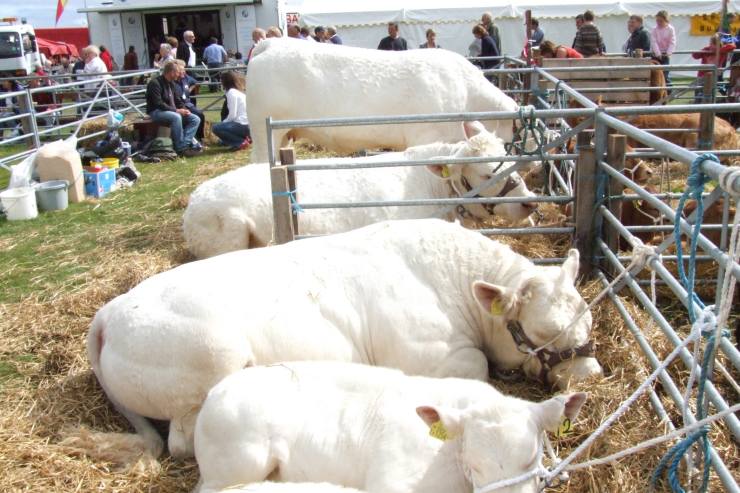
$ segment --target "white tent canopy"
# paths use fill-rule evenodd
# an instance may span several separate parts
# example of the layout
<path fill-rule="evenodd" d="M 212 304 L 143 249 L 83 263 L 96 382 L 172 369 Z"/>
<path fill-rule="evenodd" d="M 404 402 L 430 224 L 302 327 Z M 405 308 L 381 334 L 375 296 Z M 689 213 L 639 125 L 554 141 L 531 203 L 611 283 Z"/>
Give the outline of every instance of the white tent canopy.
<path fill-rule="evenodd" d="M 386 35 L 386 24 L 391 21 L 399 22 L 402 36 L 407 39 L 410 48 L 423 43 L 425 30 L 432 27 L 437 33 L 437 42 L 443 47 L 465 55 L 473 38 L 470 30 L 484 12 L 491 12 L 501 33 L 503 50 L 506 54 L 519 56 L 525 39 L 524 14 L 528 8 L 539 21 L 547 39 L 570 46 L 575 34 L 574 17 L 588 9 L 594 12 L 609 52 L 620 51 L 628 36 L 626 27 L 628 15 L 639 14 L 646 18 L 645 25 L 649 30 L 655 25 L 654 14 L 660 10 L 668 10 L 677 33 L 679 50 L 698 50 L 707 44 L 707 37 L 689 36 L 690 16 L 719 12 L 722 2 L 713 0 L 671 0 L 660 2 L 620 2 L 600 0 L 570 2 L 566 0 L 536 0 L 528 2 L 461 0 L 453 3 L 446 0 L 376 0 L 369 2 L 338 0 L 286 0 L 286 11 L 300 14 L 301 23 L 308 26 L 335 25 L 346 44 L 374 49 L 381 38 Z M 692 63 L 690 55 L 676 55 L 672 63 Z M 740 11 L 740 0 L 731 0 L 728 7 L 730 12 Z"/>

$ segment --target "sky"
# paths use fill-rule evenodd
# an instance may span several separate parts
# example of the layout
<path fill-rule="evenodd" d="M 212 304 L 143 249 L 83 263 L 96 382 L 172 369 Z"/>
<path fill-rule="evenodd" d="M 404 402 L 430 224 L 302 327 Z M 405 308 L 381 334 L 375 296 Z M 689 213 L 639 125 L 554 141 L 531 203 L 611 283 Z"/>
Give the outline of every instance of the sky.
<path fill-rule="evenodd" d="M 28 23 L 35 27 L 54 27 L 55 17 L 57 4 L 57 0 L 0 0 L 0 17 L 25 17 Z M 78 9 L 84 7 L 84 0 L 69 0 L 59 21 L 58 27 L 73 27 L 86 26 L 86 18 L 85 14 L 75 12 Z"/>

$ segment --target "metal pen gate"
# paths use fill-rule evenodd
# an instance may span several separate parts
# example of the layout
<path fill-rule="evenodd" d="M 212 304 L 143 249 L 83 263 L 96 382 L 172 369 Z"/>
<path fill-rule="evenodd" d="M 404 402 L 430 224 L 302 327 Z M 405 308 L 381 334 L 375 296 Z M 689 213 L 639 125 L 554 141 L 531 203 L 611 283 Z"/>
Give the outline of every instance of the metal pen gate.
<path fill-rule="evenodd" d="M 716 246 L 702 234 L 698 236 L 698 246 L 703 252 L 696 261 L 715 262 L 720 266 L 717 279 L 704 281 L 718 284 L 726 270 L 740 281 L 740 265 L 727 254 L 730 202 L 737 204 L 740 193 L 740 168 L 724 166 L 632 126 L 616 117 L 635 114 L 662 114 L 700 111 L 713 118 L 714 112 L 740 111 L 740 104 L 714 104 L 602 108 L 540 68 L 512 69 L 512 73 L 551 80 L 555 85 L 555 92 L 542 92 L 533 82 L 529 96 L 540 108 L 529 107 L 516 112 L 497 112 L 274 121 L 267 118 L 268 152 L 271 170 L 275 232 L 274 241 L 280 243 L 306 237 L 298 231 L 297 210 L 358 207 L 481 204 L 532 201 L 528 198 L 472 198 L 479 189 L 462 198 L 405 200 L 352 203 L 300 203 L 300 181 L 296 182 L 294 171 L 329 170 L 399 166 L 513 161 L 517 163 L 481 187 L 485 188 L 534 161 L 561 162 L 560 168 L 552 166 L 553 185 L 533 201 L 560 204 L 574 202 L 574 226 L 482 229 L 480 233 L 488 235 L 571 234 L 582 258 L 581 273 L 593 275 L 608 287 L 607 275 L 622 275 L 623 281 L 607 293 L 654 371 L 661 361 L 616 293 L 626 286 L 674 347 L 680 347 L 684 338 L 653 302 L 642 286 L 649 283 L 627 270 L 634 257 L 619 253 L 619 237 L 626 239 L 634 250 L 642 244 L 632 233 L 671 230 L 676 222 L 683 233 L 689 236 L 695 217 L 683 218 L 661 200 L 676 198 L 679 194 L 666 193 L 656 197 L 621 172 L 626 157 L 665 157 L 687 166 L 693 164 L 717 183 L 710 192 L 701 195 L 706 207 L 724 197 L 724 224 L 720 226 L 702 226 L 701 231 L 722 229 L 722 241 Z M 539 128 L 542 132 L 556 130 L 550 141 L 540 142 L 537 151 L 514 156 L 352 164 L 321 163 L 303 164 L 295 161 L 292 150 L 280 149 L 281 164 L 276 159 L 272 131 L 292 128 L 450 122 L 473 120 L 515 120 L 532 130 Z M 699 300 L 687 295 L 686 289 L 664 265 L 676 261 L 675 255 L 659 256 L 674 243 L 668 237 L 646 261 L 660 282 L 686 307 L 699 308 Z M 622 201 L 636 198 L 647 201 L 662 213 L 669 225 L 625 226 L 619 221 L 619 206 Z M 727 412 L 737 401 L 737 396 L 725 395 L 710 379 L 706 384 L 707 400 L 717 412 Z M 711 465 L 727 491 L 740 492 L 736 479 L 716 451 L 710 447 Z M 669 430 L 697 422 L 697 417 L 689 411 L 683 420 L 672 421 L 659 396 L 651 389 L 650 402 L 657 415 L 668 423 Z M 686 403 L 680 389 L 686 382 L 677 382 L 665 371 L 660 371 L 658 377 L 667 396 L 681 409 Z M 718 343 L 719 351 L 736 372 L 740 371 L 740 353 L 724 336 Z M 575 152 L 543 153 L 561 147 L 565 140 L 583 133 L 589 126 L 593 126 L 593 143 L 581 137 Z M 740 441 L 740 421 L 733 412 L 721 418 L 735 441 Z M 683 347 L 678 356 L 684 366 L 700 375 L 700 363 Z M 627 136 L 647 146 L 629 153 L 624 151 Z M 564 94 L 584 108 L 551 108 L 559 105 Z M 581 122 L 571 129 L 564 121 L 572 117 L 583 118 Z M 538 263 L 560 263 L 563 258 L 531 259 Z M 722 156 L 740 155 L 739 149 L 716 152 Z M 732 379 L 729 369 L 719 365 L 723 378 Z M 622 191 L 627 186 L 635 192 L 627 195 Z M 717 288 L 717 305 L 723 301 Z M 507 70 L 495 69 L 496 73 L 506 75 Z"/>

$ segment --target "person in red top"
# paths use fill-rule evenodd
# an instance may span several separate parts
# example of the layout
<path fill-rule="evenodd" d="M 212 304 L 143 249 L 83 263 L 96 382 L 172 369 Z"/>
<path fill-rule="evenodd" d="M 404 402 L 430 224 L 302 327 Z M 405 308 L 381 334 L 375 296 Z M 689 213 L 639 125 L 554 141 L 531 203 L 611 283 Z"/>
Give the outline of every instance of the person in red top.
<path fill-rule="evenodd" d="M 540 53 L 543 58 L 567 58 L 572 59 L 577 58 L 579 59 L 584 58 L 583 55 L 574 49 L 563 45 L 556 46 L 552 41 L 546 40 L 541 43 L 539 47 Z"/>
<path fill-rule="evenodd" d="M 734 43 L 730 42 L 724 43 L 721 37 L 718 33 L 711 36 L 709 45 L 696 52 L 692 53 L 693 59 L 699 59 L 701 64 L 711 64 L 721 68 L 725 66 L 728 57 L 736 47 Z M 699 85 L 695 91 L 695 104 L 699 104 L 703 102 L 703 77 L 711 75 L 711 71 L 700 70 L 696 73 Z M 719 47 L 719 59 L 717 59 L 717 50 Z"/>
<path fill-rule="evenodd" d="M 100 50 L 100 58 L 104 63 L 109 73 L 113 71 L 113 61 L 112 57 L 110 53 L 102 44 L 99 48 Z"/>

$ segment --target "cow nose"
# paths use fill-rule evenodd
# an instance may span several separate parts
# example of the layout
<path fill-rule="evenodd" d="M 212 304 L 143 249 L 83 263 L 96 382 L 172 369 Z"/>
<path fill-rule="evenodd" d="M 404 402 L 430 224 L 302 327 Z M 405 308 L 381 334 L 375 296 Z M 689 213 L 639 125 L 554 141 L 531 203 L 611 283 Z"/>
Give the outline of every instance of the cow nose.
<path fill-rule="evenodd" d="M 536 202 L 525 202 L 521 205 L 525 208 L 531 210 L 529 211 L 533 211 L 537 209 L 538 205 Z"/>

